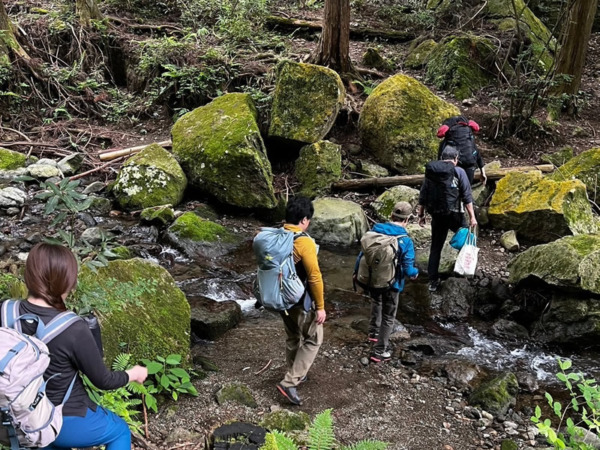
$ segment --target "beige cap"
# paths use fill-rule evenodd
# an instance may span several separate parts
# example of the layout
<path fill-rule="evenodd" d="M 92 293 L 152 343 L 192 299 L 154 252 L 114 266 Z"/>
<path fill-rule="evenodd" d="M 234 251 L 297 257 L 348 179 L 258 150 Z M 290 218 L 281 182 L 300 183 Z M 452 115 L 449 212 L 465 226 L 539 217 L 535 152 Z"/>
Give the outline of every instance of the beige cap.
<path fill-rule="evenodd" d="M 404 220 L 412 216 L 413 209 L 410 203 L 403 201 L 396 203 L 393 209 L 392 214 L 392 219 L 399 219 Z"/>

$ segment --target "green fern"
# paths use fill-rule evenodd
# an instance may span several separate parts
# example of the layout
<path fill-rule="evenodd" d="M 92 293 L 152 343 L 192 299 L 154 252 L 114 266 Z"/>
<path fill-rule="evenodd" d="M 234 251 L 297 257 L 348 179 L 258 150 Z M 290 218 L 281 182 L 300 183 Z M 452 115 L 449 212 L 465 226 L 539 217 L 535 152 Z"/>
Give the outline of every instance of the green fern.
<path fill-rule="evenodd" d="M 119 353 L 116 357 L 114 361 L 113 360 L 112 369 L 115 371 L 124 371 L 130 368 L 130 362 L 131 354 L 123 353 Z"/>
<path fill-rule="evenodd" d="M 316 416 L 309 430 L 309 450 L 328 450 L 332 449 L 335 443 L 335 438 L 333 428 L 332 409 L 327 409 Z"/>
<path fill-rule="evenodd" d="M 293 440 L 286 436 L 285 434 L 275 430 L 265 435 L 265 444 L 260 447 L 260 450 L 297 450 L 297 447 Z"/>
<path fill-rule="evenodd" d="M 338 450 L 383 450 L 387 449 L 388 445 L 387 443 L 378 441 L 368 440 L 364 440 L 349 446 L 343 446 Z"/>

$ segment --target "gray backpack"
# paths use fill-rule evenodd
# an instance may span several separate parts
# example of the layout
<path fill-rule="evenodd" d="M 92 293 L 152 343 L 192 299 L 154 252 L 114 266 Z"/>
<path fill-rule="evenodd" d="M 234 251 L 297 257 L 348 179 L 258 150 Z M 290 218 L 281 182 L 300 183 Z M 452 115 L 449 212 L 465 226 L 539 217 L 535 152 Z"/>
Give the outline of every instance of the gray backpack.
<path fill-rule="evenodd" d="M 379 233 L 370 230 L 361 237 L 361 248 L 362 256 L 360 259 L 356 276 L 356 281 L 359 286 L 365 290 L 376 289 L 384 289 L 389 288 L 394 281 L 396 274 L 396 268 L 398 260 L 398 239 L 407 235 L 398 235 L 392 236 Z"/>
<path fill-rule="evenodd" d="M 17 450 L 23 447 L 45 447 L 55 440 L 62 426 L 62 409 L 70 394 L 76 378 L 74 377 L 61 404 L 55 407 L 45 393 L 47 382 L 43 376 L 50 362 L 50 357 L 47 344 L 76 321 L 82 319 L 74 313 L 68 311 L 59 314 L 45 325 L 39 317 L 33 314 L 19 315 L 20 301 L 7 300 L 2 303 L 2 327 L 0 327 L 0 409 L 2 424 L 0 428 L 0 443 L 10 446 L 11 450 Z M 38 322 L 35 335 L 29 336 L 21 331 L 21 320 Z"/>
<path fill-rule="evenodd" d="M 262 305 L 267 309 L 275 311 L 285 311 L 293 306 L 303 299 L 306 289 L 304 284 L 297 275 L 293 258 L 293 250 L 294 240 L 301 236 L 308 236 L 304 233 L 296 233 L 280 228 L 263 227 L 254 239 L 253 244 L 253 250 L 258 264 L 257 279 L 257 288 L 255 294 Z"/>

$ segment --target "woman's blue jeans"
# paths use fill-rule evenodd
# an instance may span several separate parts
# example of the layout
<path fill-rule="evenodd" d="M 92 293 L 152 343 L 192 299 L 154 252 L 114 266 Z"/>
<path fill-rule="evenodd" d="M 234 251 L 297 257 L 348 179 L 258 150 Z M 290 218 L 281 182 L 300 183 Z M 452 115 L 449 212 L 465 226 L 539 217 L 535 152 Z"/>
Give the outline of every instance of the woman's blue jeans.
<path fill-rule="evenodd" d="M 59 450 L 75 448 L 80 448 L 105 445 L 107 450 L 131 450 L 131 433 L 125 421 L 112 412 L 98 406 L 95 412 L 88 408 L 87 412 L 85 417 L 71 416 L 64 416 L 61 430 L 56 440 L 52 444 L 40 450 Z"/>

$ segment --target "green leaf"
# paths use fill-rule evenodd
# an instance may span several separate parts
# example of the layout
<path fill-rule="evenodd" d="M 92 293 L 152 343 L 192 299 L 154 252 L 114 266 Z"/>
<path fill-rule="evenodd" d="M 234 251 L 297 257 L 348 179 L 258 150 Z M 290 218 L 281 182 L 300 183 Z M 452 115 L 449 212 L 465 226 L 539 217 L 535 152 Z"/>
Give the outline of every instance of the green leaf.
<path fill-rule="evenodd" d="M 561 370 L 565 371 L 571 368 L 572 364 L 572 361 L 567 359 L 568 360 L 560 361 L 559 360 L 559 365 L 561 369 Z"/>
<path fill-rule="evenodd" d="M 157 373 L 163 369 L 163 365 L 157 362 L 153 361 L 143 360 L 143 362 L 146 366 L 149 375 L 152 375 Z"/>
<path fill-rule="evenodd" d="M 163 388 L 168 389 L 170 385 L 171 384 L 169 379 L 167 376 L 163 374 L 160 378 L 160 383 Z"/>
<path fill-rule="evenodd" d="M 171 373 L 180 378 L 184 378 L 188 377 L 189 378 L 187 371 L 181 368 L 173 368 L 169 370 L 171 371 Z"/>
<path fill-rule="evenodd" d="M 180 364 L 182 356 L 178 354 L 170 354 L 167 358 L 166 360 L 167 364 L 173 365 L 177 365 Z"/>
<path fill-rule="evenodd" d="M 554 408 L 553 408 L 556 415 L 560 417 L 562 409 L 562 406 L 560 402 L 555 402 L 554 404 Z"/>

